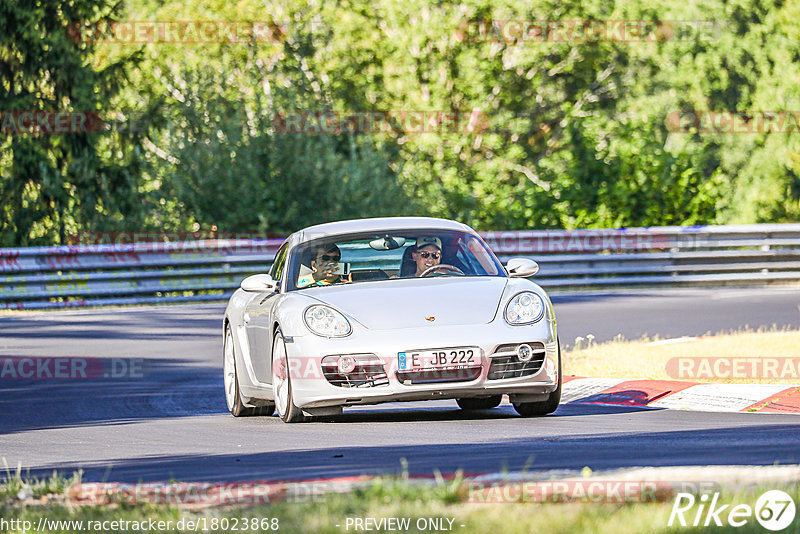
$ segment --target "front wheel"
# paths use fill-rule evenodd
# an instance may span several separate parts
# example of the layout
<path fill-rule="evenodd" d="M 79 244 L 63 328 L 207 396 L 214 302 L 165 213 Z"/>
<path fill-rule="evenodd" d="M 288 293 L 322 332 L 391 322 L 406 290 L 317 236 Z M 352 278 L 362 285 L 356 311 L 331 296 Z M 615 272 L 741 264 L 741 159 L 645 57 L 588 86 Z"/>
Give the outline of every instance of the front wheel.
<path fill-rule="evenodd" d="M 278 329 L 275 335 L 272 354 L 273 356 L 272 364 L 273 376 L 273 390 L 276 408 L 278 415 L 284 422 L 289 423 L 301 422 L 306 420 L 302 410 L 295 405 L 293 399 L 291 381 L 291 374 L 284 341 L 281 331 Z"/>
<path fill-rule="evenodd" d="M 557 387 L 549 396 L 547 400 L 539 402 L 530 402 L 512 403 L 518 414 L 524 417 L 541 416 L 553 413 L 558 407 L 561 399 L 562 383 L 562 375 L 561 356 L 560 343 L 558 349 L 558 382 Z"/>
<path fill-rule="evenodd" d="M 469 411 L 493 409 L 501 403 L 502 399 L 502 395 L 498 395 L 496 396 L 477 398 L 460 398 L 456 399 L 458 405 L 462 410 Z"/>

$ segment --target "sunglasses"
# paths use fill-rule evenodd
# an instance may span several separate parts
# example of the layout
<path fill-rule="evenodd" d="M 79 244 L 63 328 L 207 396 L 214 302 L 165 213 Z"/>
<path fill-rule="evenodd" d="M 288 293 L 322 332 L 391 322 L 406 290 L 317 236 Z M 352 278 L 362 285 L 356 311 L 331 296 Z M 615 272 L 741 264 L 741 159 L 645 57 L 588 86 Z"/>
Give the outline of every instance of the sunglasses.
<path fill-rule="evenodd" d="M 330 255 L 324 254 L 319 257 L 323 261 L 333 261 L 337 262 L 341 260 L 341 256 L 337 255 Z"/>
<path fill-rule="evenodd" d="M 417 253 L 423 258 L 426 259 L 430 257 L 434 259 L 438 259 L 442 256 L 440 252 L 433 252 L 421 251 Z"/>

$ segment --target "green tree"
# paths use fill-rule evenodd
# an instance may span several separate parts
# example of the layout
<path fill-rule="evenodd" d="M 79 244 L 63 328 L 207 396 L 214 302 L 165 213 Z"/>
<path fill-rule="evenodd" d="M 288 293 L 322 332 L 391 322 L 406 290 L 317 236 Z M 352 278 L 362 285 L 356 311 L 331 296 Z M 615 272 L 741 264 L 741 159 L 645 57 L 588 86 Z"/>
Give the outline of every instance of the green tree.
<path fill-rule="evenodd" d="M 198 224 L 233 231 L 289 232 L 307 224 L 344 218 L 396 214 L 423 214 L 455 218 L 484 229 L 508 229 L 795 221 L 800 217 L 800 134 L 673 132 L 668 118 L 681 110 L 741 111 L 795 111 L 800 109 L 800 6 L 783 0 L 708 0 L 700 4 L 671 0 L 656 5 L 639 0 L 503 0 L 332 2 L 293 0 L 187 1 L 130 0 L 121 16 L 130 20 L 252 20 L 281 28 L 277 42 L 153 43 L 144 46 L 69 42 L 64 36 L 71 20 L 101 20 L 113 15 L 110 6 L 98 0 L 84 0 L 55 9 L 56 3 L 40 1 L 27 8 L 0 0 L 2 110 L 119 110 L 142 113 L 144 129 L 136 133 L 95 136 L 1 136 L 0 165 L 4 244 L 59 242 L 59 235 L 82 229 L 188 229 Z M 431 111 L 481 113 L 484 128 L 416 135 L 399 130 L 378 134 L 283 134 L 275 128 L 274 115 L 294 111 Z M 573 38 L 563 25 L 555 30 L 567 41 L 507 40 L 502 20 L 536 21 L 659 21 L 655 41 L 606 39 L 595 42 Z M 499 21 L 482 40 L 469 21 Z"/>
<path fill-rule="evenodd" d="M 233 232 L 253 231 L 287 234 L 305 226 L 335 220 L 414 212 L 414 208 L 397 182 L 398 151 L 369 137 L 350 134 L 283 133 L 276 127 L 275 117 L 288 113 L 330 109 L 331 103 L 324 90 L 314 89 L 306 78 L 294 76 L 304 58 L 296 51 L 282 62 L 265 65 L 255 52 L 243 59 L 235 78 L 207 67 L 177 68 L 163 75 L 170 87 L 183 89 L 165 104 L 170 124 L 160 137 L 158 144 L 162 161 L 158 168 L 159 194 L 176 202 L 181 208 L 180 223 Z M 265 89 L 253 93 L 253 86 Z"/>
<path fill-rule="evenodd" d="M 109 137 L 94 133 L 23 133 L 7 131 L 0 135 L 2 155 L 0 162 L 0 196 L 2 213 L 0 243 L 7 245 L 63 243 L 66 235 L 81 229 L 96 229 L 114 220 L 142 221 L 141 204 L 137 199 L 140 168 L 138 143 L 132 138 Z M 111 109 L 114 96 L 125 82 L 125 65 L 137 58 L 128 57 L 99 69 L 92 65 L 93 42 L 75 36 L 75 24 L 111 20 L 115 14 L 112 2 L 105 0 L 83 0 L 65 3 L 55 0 L 41 0 L 23 3 L 12 0 L 1 0 L 0 5 L 0 110 L 7 112 L 72 112 L 104 114 Z"/>

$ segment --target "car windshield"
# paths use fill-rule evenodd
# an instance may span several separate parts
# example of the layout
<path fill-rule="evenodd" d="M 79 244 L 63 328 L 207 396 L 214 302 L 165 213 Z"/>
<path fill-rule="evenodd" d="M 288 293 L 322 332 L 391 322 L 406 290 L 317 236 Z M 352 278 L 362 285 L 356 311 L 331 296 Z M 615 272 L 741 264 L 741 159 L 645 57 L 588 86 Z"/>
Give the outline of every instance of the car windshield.
<path fill-rule="evenodd" d="M 295 248 L 289 259 L 287 289 L 292 290 L 322 286 L 419 277 L 462 276 L 507 276 L 501 264 L 484 243 L 474 235 L 465 232 L 438 230 L 415 230 L 339 236 L 311 241 Z"/>

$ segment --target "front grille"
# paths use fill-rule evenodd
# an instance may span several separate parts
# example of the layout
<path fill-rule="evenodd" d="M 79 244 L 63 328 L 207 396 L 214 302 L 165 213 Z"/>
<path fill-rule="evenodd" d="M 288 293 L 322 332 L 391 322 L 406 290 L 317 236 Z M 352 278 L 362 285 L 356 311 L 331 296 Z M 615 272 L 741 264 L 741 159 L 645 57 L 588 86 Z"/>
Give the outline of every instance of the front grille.
<path fill-rule="evenodd" d="M 410 371 L 397 371 L 397 377 L 400 382 L 405 385 L 423 384 L 445 382 L 458 382 L 471 381 L 477 379 L 481 373 L 481 366 L 458 369 L 442 369 Z"/>
<path fill-rule="evenodd" d="M 329 383 L 337 387 L 352 388 L 360 388 L 384 386 L 388 385 L 388 378 L 382 362 L 374 355 L 347 355 L 354 357 L 357 362 L 356 368 L 352 373 L 346 374 L 340 374 L 338 370 L 338 359 L 340 355 L 325 356 L 322 361 L 322 370 L 325 377 Z"/>
<path fill-rule="evenodd" d="M 543 364 L 546 354 L 544 344 L 540 342 L 530 342 L 526 343 L 533 349 L 534 354 L 532 359 L 527 362 L 520 361 L 517 356 L 516 351 L 518 344 L 508 344 L 499 346 L 494 353 L 490 356 L 491 362 L 487 378 L 488 380 L 492 380 L 514 378 L 533 375 L 539 372 Z"/>

